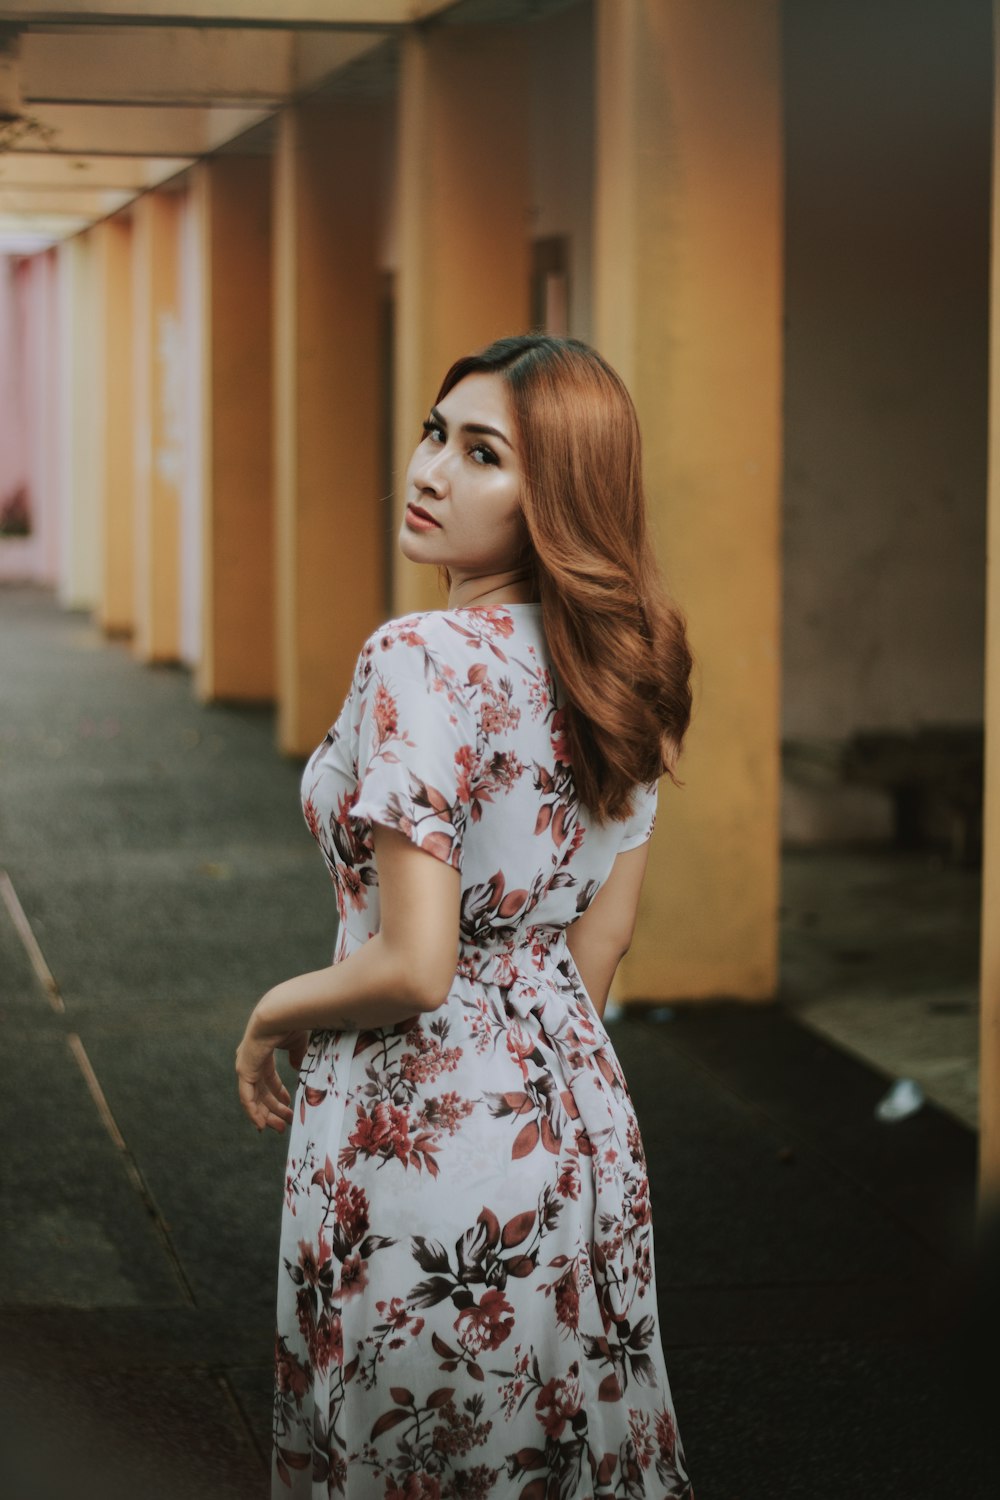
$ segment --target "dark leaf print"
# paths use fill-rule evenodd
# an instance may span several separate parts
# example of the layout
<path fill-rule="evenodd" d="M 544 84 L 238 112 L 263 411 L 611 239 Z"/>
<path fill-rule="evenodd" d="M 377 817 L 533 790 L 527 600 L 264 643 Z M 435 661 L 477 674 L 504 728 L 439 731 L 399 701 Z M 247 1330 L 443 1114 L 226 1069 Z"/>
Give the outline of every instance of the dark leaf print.
<path fill-rule="evenodd" d="M 440 1388 L 430 1394 L 426 1402 L 426 1406 L 431 1409 L 436 1409 L 444 1405 L 452 1398 L 455 1393 L 455 1387 Z"/>
<path fill-rule="evenodd" d="M 547 1483 L 545 1479 L 540 1478 L 533 1481 L 523 1488 L 517 1500 L 545 1500 L 547 1488 Z"/>
<path fill-rule="evenodd" d="M 306 1103 L 310 1106 L 318 1106 L 327 1096 L 327 1090 L 322 1090 L 312 1087 L 306 1086 L 304 1092 Z"/>
<path fill-rule="evenodd" d="M 409 1305 L 416 1308 L 428 1308 L 434 1306 L 450 1295 L 452 1290 L 452 1283 L 442 1277 L 433 1277 L 417 1284 L 411 1291 L 408 1298 Z"/>
<path fill-rule="evenodd" d="M 392 1398 L 398 1406 L 409 1407 L 413 1405 L 414 1398 L 410 1390 L 404 1387 L 394 1386 L 390 1388 L 390 1394 Z"/>
<path fill-rule="evenodd" d="M 437 1353 L 443 1357 L 451 1359 L 456 1359 L 459 1357 L 457 1352 L 441 1339 L 437 1333 L 433 1331 L 432 1336 L 432 1346 Z"/>
<path fill-rule="evenodd" d="M 377 1419 L 372 1428 L 369 1441 L 374 1442 L 378 1437 L 407 1419 L 412 1414 L 408 1411 L 396 1409 L 385 1413 Z"/>
<path fill-rule="evenodd" d="M 632 1373 L 644 1384 L 651 1386 L 656 1386 L 656 1376 L 653 1363 L 649 1356 L 644 1354 L 638 1354 L 631 1357 L 630 1362 Z"/>
<path fill-rule="evenodd" d="M 619 1401 L 623 1395 L 618 1381 L 614 1373 L 610 1373 L 603 1378 L 598 1389 L 598 1399 L 602 1401 Z"/>
<path fill-rule="evenodd" d="M 484 1379 L 484 1374 L 480 1366 L 474 1362 L 470 1362 L 467 1367 L 469 1375 L 476 1380 L 482 1382 Z"/>
<path fill-rule="evenodd" d="M 651 1315 L 645 1315 L 634 1327 L 628 1339 L 628 1346 L 634 1350 L 641 1350 L 646 1348 L 651 1341 L 655 1329 L 654 1321 Z"/>
<path fill-rule="evenodd" d="M 423 1236 L 412 1236 L 413 1256 L 422 1270 L 430 1272 L 446 1271 L 449 1267 L 448 1255 L 443 1246 L 436 1241 L 428 1240 Z"/>
<path fill-rule="evenodd" d="M 540 835 L 548 828 L 552 818 L 552 805 L 545 803 L 540 806 L 536 819 L 534 830 L 536 836 Z"/>

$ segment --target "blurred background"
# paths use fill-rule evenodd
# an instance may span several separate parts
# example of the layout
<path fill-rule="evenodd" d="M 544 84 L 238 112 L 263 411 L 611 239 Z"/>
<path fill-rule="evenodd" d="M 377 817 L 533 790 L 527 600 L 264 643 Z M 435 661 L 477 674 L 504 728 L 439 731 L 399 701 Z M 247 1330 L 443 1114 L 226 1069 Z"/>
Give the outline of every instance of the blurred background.
<path fill-rule="evenodd" d="M 664 1331 L 699 1500 L 838 1496 L 866 1484 L 887 1495 L 977 1494 L 969 1329 L 983 1321 L 972 1242 L 1000 1186 L 1000 578 L 986 544 L 1000 501 L 990 464 L 995 22 L 991 0 L 16 0 L 0 12 L 0 1002 L 20 1066 L 6 1106 L 2 1307 L 8 1388 L 20 1396 L 11 1494 L 64 1493 L 38 1415 L 56 1389 L 75 1455 L 110 1423 L 123 1493 L 255 1494 L 267 1450 L 267 1341 L 281 1179 L 281 1141 L 244 1138 L 227 1071 L 246 1011 L 270 982 L 329 960 L 334 903 L 297 811 L 298 769 L 339 709 L 361 640 L 387 616 L 443 603 L 435 581 L 396 556 L 397 484 L 450 361 L 501 334 L 536 327 L 594 342 L 627 380 L 643 425 L 649 504 L 665 575 L 690 620 L 698 700 L 677 790 L 664 787 L 636 939 L 618 977 L 613 1030 L 650 1141 Z"/>

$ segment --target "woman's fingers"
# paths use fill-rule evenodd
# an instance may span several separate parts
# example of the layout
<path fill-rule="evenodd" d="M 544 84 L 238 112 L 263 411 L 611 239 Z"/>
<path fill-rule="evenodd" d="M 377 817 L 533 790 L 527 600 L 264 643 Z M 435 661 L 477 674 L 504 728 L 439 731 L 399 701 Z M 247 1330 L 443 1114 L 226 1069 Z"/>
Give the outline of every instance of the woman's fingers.
<path fill-rule="evenodd" d="M 255 1051 L 242 1045 L 237 1053 L 236 1068 L 239 1081 L 239 1096 L 242 1107 L 258 1130 L 271 1127 L 281 1134 L 292 1117 L 289 1094 L 277 1071 L 272 1050 Z"/>
<path fill-rule="evenodd" d="M 239 1086 L 239 1098 L 243 1109 L 257 1129 L 271 1128 L 282 1134 L 292 1115 L 291 1110 L 271 1093 L 261 1093 L 260 1085 L 241 1078 Z"/>

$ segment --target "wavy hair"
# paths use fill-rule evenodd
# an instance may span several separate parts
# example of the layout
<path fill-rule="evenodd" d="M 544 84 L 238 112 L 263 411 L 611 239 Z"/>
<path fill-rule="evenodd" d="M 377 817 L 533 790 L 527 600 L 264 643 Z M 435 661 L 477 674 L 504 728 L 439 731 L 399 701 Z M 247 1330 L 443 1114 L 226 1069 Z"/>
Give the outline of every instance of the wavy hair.
<path fill-rule="evenodd" d="M 529 543 L 526 565 L 542 608 L 543 629 L 564 698 L 564 721 L 576 787 L 582 802 L 600 822 L 629 817 L 635 788 L 666 774 L 678 785 L 675 769 L 691 714 L 691 657 L 682 614 L 666 595 L 650 540 L 641 468 L 641 441 L 636 410 L 621 378 L 594 349 L 577 340 L 532 334 L 503 338 L 451 365 L 436 401 L 472 373 L 498 373 L 507 385 L 523 475 L 521 502 Z"/>

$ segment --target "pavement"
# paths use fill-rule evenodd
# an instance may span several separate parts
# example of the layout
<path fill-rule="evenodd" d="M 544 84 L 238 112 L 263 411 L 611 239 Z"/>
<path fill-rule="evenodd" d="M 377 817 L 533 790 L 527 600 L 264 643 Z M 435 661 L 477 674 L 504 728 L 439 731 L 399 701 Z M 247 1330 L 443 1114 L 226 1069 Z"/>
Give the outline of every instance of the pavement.
<path fill-rule="evenodd" d="M 277 754 L 270 709 L 198 705 L 184 669 L 142 667 L 82 615 L 62 611 L 43 589 L 11 585 L 0 589 L 0 1024 L 5 1042 L 0 1151 L 0 1493 L 12 1500 L 247 1500 L 267 1494 L 273 1301 L 283 1169 L 283 1140 L 254 1132 L 237 1108 L 231 1058 L 250 1005 L 276 979 L 329 962 L 336 925 L 332 892 L 297 805 L 300 767 Z M 719 1004 L 631 1011 L 611 1028 L 641 1120 L 650 1165 L 661 1323 L 676 1404 L 698 1500 L 976 1499 L 996 1491 L 996 1257 L 974 1233 L 975 1131 L 933 1101 L 891 1126 L 875 1118 L 889 1075 L 800 1019 L 793 1004 Z M 796 929 L 796 983 L 808 990 L 809 947 Z"/>

